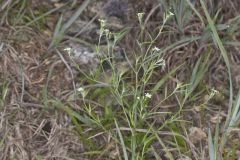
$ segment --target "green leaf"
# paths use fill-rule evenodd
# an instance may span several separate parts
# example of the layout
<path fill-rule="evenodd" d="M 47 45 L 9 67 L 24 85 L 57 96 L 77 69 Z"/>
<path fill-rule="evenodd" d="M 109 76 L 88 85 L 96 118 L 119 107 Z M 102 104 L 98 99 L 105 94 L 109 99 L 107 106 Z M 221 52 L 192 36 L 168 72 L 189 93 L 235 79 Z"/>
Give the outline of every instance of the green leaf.
<path fill-rule="evenodd" d="M 116 118 L 115 121 L 114 119 L 115 123 L 118 135 L 119 136 L 121 145 L 123 150 L 124 158 L 126 160 L 128 160 L 128 157 L 126 148 L 123 137 L 121 133 L 120 129 L 117 123 Z"/>

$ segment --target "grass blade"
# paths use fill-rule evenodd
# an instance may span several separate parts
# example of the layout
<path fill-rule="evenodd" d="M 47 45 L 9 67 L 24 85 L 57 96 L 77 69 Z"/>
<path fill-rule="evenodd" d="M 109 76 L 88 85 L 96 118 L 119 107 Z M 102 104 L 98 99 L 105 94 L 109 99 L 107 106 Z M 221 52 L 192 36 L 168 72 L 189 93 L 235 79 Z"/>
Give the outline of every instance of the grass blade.
<path fill-rule="evenodd" d="M 203 9 L 209 25 L 211 29 L 213 36 L 214 41 L 217 43 L 218 47 L 226 65 L 228 71 L 229 79 L 229 91 L 230 89 L 229 105 L 228 114 L 225 126 L 226 128 L 228 125 L 230 120 L 230 116 L 232 112 L 233 90 L 231 75 L 231 72 L 229 59 L 227 55 L 227 53 L 219 36 L 217 32 L 217 30 L 211 17 L 210 16 L 204 3 L 203 0 L 200 0 L 201 5 Z"/>
<path fill-rule="evenodd" d="M 86 8 L 91 1 L 92 0 L 85 0 L 75 13 L 73 15 L 67 22 L 67 23 L 63 25 L 62 30 L 62 32 L 64 32 L 74 23 L 76 19 L 80 16 L 84 9 L 86 9 Z"/>
<path fill-rule="evenodd" d="M 213 143 L 212 134 L 211 136 L 211 131 L 209 128 L 208 133 L 208 146 L 209 152 L 210 158 L 209 156 L 210 160 L 216 160 L 216 153 Z"/>
<path fill-rule="evenodd" d="M 191 2 L 188 0 L 186 0 L 191 9 L 192 9 L 199 18 L 202 24 L 203 27 L 204 25 L 204 21 L 200 13 L 197 11 L 192 3 L 193 2 Z"/>
<path fill-rule="evenodd" d="M 237 98 L 232 110 L 233 110 L 230 120 L 229 127 L 233 127 L 237 125 L 238 125 L 238 121 L 240 120 L 240 90 L 239 90 Z"/>
<path fill-rule="evenodd" d="M 190 95 L 196 88 L 199 84 L 200 82 L 203 78 L 205 73 L 208 69 L 208 65 L 207 63 L 209 59 L 211 51 L 210 48 L 206 53 L 199 58 L 192 72 L 192 74 L 190 78 L 190 85 L 188 87 L 188 95 Z"/>
<path fill-rule="evenodd" d="M 91 1 L 92 0 L 85 0 L 83 3 L 73 15 L 61 28 L 62 20 L 62 15 L 58 21 L 54 31 L 53 39 L 51 43 L 48 48 L 52 48 L 53 46 L 57 46 L 57 45 L 62 39 L 64 35 L 67 30 L 76 20 L 81 14 L 83 11 L 88 5 Z"/>
<path fill-rule="evenodd" d="M 64 5 L 53 9 L 37 17 L 31 21 L 26 24 L 25 25 L 26 28 L 28 26 L 43 18 L 55 12 L 61 8 L 67 5 L 69 3 L 64 4 Z"/>
<path fill-rule="evenodd" d="M 63 36 L 63 33 L 61 31 L 62 20 L 62 16 L 61 16 L 58 21 L 55 28 L 53 33 L 53 37 L 51 42 L 49 46 L 49 48 L 53 48 L 52 47 L 57 45 L 61 40 Z"/>
<path fill-rule="evenodd" d="M 156 93 L 161 86 L 166 82 L 168 78 L 178 70 L 182 65 L 181 65 L 177 67 L 172 70 L 166 75 L 156 84 L 151 92 L 152 95 Z"/>
<path fill-rule="evenodd" d="M 118 135 L 120 139 L 120 142 L 122 146 L 124 157 L 125 160 L 128 160 L 128 157 L 126 147 L 124 142 L 123 137 L 120 130 L 116 120 L 114 120 L 115 122 L 116 127 Z"/>

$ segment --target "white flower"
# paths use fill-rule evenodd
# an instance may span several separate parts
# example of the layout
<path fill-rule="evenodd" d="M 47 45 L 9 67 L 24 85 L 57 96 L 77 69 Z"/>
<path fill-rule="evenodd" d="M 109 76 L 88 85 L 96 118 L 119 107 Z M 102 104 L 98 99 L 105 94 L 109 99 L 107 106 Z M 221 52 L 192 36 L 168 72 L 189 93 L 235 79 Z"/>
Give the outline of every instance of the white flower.
<path fill-rule="evenodd" d="M 153 51 L 159 52 L 161 50 L 159 48 L 155 46 L 153 49 Z"/>
<path fill-rule="evenodd" d="M 145 93 L 145 97 L 151 99 L 152 95 L 148 93 Z"/>
<path fill-rule="evenodd" d="M 174 16 L 174 13 L 173 13 L 169 11 L 168 12 L 164 14 L 164 21 L 166 22 L 170 17 Z"/>
<path fill-rule="evenodd" d="M 140 97 L 138 95 L 137 99 L 140 100 Z"/>
<path fill-rule="evenodd" d="M 77 91 L 82 92 L 84 92 L 84 88 L 81 87 L 77 89 Z"/>
<path fill-rule="evenodd" d="M 175 14 L 169 11 L 169 15 L 172 16 Z"/>
<path fill-rule="evenodd" d="M 84 89 L 83 87 L 79 87 L 77 90 L 79 93 L 80 91 L 80 95 L 81 94 L 83 98 L 87 95 L 87 93 Z"/>
<path fill-rule="evenodd" d="M 142 19 L 145 13 L 141 12 L 143 13 L 139 13 L 137 14 L 139 22 L 141 23 L 142 21 Z"/>
<path fill-rule="evenodd" d="M 210 96 L 209 94 L 209 99 L 213 98 L 216 94 L 220 94 L 218 93 L 220 92 L 214 89 L 211 89 Z"/>
<path fill-rule="evenodd" d="M 105 29 L 105 32 L 108 33 L 110 32 L 109 29 Z"/>
<path fill-rule="evenodd" d="M 182 82 L 179 82 L 178 80 L 177 84 L 176 89 L 178 89 L 182 87 L 183 86 Z"/>
<path fill-rule="evenodd" d="M 103 29 L 106 25 L 106 20 L 103 19 L 99 19 L 100 25 Z"/>
<path fill-rule="evenodd" d="M 68 47 L 63 50 L 69 52 L 73 49 L 69 47 Z"/>
<path fill-rule="evenodd" d="M 73 51 L 73 49 L 69 47 L 68 47 L 63 50 L 67 52 L 70 57 Z"/>
<path fill-rule="evenodd" d="M 101 23 L 105 23 L 107 21 L 103 19 L 99 19 L 99 20 Z"/>
<path fill-rule="evenodd" d="M 104 31 L 107 37 L 111 34 L 110 30 L 108 29 L 104 29 Z"/>

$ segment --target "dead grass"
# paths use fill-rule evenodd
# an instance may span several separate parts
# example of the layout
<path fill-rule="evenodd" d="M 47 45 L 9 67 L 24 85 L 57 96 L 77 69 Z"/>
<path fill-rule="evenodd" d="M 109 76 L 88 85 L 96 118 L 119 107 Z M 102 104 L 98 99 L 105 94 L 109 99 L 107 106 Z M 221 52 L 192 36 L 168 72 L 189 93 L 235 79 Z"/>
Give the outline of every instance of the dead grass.
<path fill-rule="evenodd" d="M 228 73 L 219 51 L 209 35 L 211 29 L 203 26 L 201 20 L 195 15 L 188 19 L 183 24 L 177 23 L 173 18 L 167 23 L 161 35 L 154 44 L 162 50 L 166 65 L 165 69 L 158 69 L 154 71 L 153 76 L 146 88 L 150 88 L 159 81 L 159 77 L 163 77 L 177 67 L 182 66 L 168 80 L 164 86 L 153 96 L 149 106 L 158 106 L 150 111 L 174 113 L 149 118 L 146 124 L 139 124 L 140 128 L 135 128 L 134 132 L 123 117 L 125 113 L 119 104 L 113 101 L 114 96 L 108 88 L 98 89 L 90 78 L 92 73 L 84 71 L 80 72 L 63 50 L 65 42 L 70 40 L 66 36 L 62 38 L 63 42 L 58 45 L 61 56 L 54 49 L 48 50 L 54 30 L 52 23 L 46 20 L 52 19 L 56 23 L 60 13 L 54 13 L 41 22 L 37 21 L 31 25 L 24 26 L 30 22 L 24 19 L 13 26 L 10 20 L 11 16 L 4 19 L 0 26 L 0 41 L 3 45 L 2 51 L 0 50 L 0 89 L 1 93 L 0 114 L 0 159 L 6 160 L 11 159 L 103 159 L 118 159 L 124 155 L 124 146 L 121 141 L 121 136 L 129 143 L 132 132 L 144 142 L 149 142 L 149 152 L 143 156 L 147 159 L 157 159 L 155 154 L 164 159 L 179 159 L 187 156 L 193 159 L 207 159 L 208 153 L 206 132 L 208 127 L 214 132 L 218 115 L 221 110 L 221 121 L 220 126 L 222 126 L 227 117 L 229 93 L 228 84 Z M 147 45 L 141 49 L 135 39 L 141 38 L 142 42 L 147 41 L 156 35 L 158 27 L 163 24 L 163 14 L 170 4 L 166 3 L 155 7 L 157 3 L 152 1 L 139 1 L 137 4 L 134 0 L 130 1 L 131 7 L 127 16 L 128 20 L 132 27 L 125 37 L 121 40 L 120 45 L 124 47 L 130 58 L 136 57 L 141 53 L 147 50 Z M 208 5 L 213 13 L 220 7 L 225 6 L 220 12 L 216 22 L 224 25 L 220 26 L 219 32 L 229 56 L 232 72 L 233 86 L 236 94 L 240 84 L 240 44 L 239 20 L 231 21 L 235 17 L 239 16 L 238 6 L 238 0 L 227 1 L 219 1 L 217 6 Z M 189 84 L 193 69 L 199 59 L 209 52 L 208 69 L 188 100 L 179 114 L 177 107 L 181 106 L 180 100 L 183 92 L 179 91 L 166 99 L 165 94 L 170 94 L 177 86 L 179 82 Z M 240 155 L 239 137 L 237 128 L 222 154 L 226 155 L 235 148 L 235 155 Z M 79 86 L 90 87 L 89 92 L 93 94 L 85 102 L 83 97 L 72 97 Z M 145 33 L 140 37 L 136 14 L 145 11 Z M 59 100 L 64 105 L 69 107 L 71 111 L 84 117 L 86 122 L 70 116 L 65 108 L 57 107 L 53 100 Z M 27 13 L 38 11 L 44 4 L 34 5 L 34 1 L 27 7 Z M 219 94 L 208 102 L 208 96 L 212 88 L 219 90 Z M 7 2 L 0 1 L 6 5 L 0 9 L 1 18 L 7 12 Z M 90 115 L 88 111 L 84 106 L 87 101 L 88 106 L 92 105 L 94 114 Z M 132 85 L 132 72 L 127 73 L 125 78 L 130 81 L 128 85 Z M 109 81 L 108 77 L 99 78 L 103 87 Z M 91 21 L 87 11 L 80 18 Z M 64 10 L 72 9 L 81 4 L 79 1 Z M 198 3 L 196 8 L 203 17 L 205 16 Z M 126 152 L 132 153 L 131 144 L 127 145 Z M 87 39 L 80 39 L 84 41 L 96 41 L 93 36 Z M 98 122 L 96 117 L 105 117 L 96 124 L 92 124 L 94 120 Z M 48 5 L 52 7 L 64 4 L 60 2 Z M 114 110 L 104 110 L 104 106 L 112 106 Z M 193 127 L 200 132 L 196 133 L 188 130 Z M 162 130 L 153 130 L 166 123 Z M 199 139 L 192 139 L 200 133 Z M 225 24 L 229 24 L 231 28 L 225 28 Z M 90 77 L 83 77 L 86 72 Z M 120 130 L 123 135 L 116 133 Z M 99 24 L 95 19 L 93 23 Z M 71 70 L 75 76 L 70 75 Z M 44 27 L 37 28 L 43 24 Z M 134 96 L 130 96 L 129 101 Z M 114 123 L 116 117 L 118 121 Z M 151 140 L 151 136 L 156 137 Z M 158 139 L 164 139 L 164 142 Z"/>

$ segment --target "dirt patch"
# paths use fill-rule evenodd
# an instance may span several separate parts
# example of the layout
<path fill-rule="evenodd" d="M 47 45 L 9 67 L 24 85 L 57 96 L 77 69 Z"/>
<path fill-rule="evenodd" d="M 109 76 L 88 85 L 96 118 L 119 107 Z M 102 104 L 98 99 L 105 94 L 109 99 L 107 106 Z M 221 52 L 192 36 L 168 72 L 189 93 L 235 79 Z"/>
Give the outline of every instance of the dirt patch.
<path fill-rule="evenodd" d="M 227 118 L 229 93 L 229 80 L 226 65 L 215 42 L 213 42 L 210 29 L 202 24 L 201 20 L 189 7 L 183 12 L 178 8 L 181 4 L 175 6 L 170 2 L 123 0 L 99 1 L 90 4 L 65 32 L 58 45 L 49 49 L 59 19 L 62 15 L 62 24 L 67 23 L 74 15 L 78 7 L 82 5 L 85 1 L 74 1 L 68 2 L 59 0 L 49 1 L 45 0 L 37 3 L 32 2 L 23 7 L 24 11 L 16 12 L 15 8 L 20 7 L 20 3 L 13 4 L 9 1 L 4 2 L 0 11 L 2 19 L 0 24 L 0 96 L 0 135 L 2 139 L 0 147 L 0 159 L 116 159 L 125 154 L 119 134 L 118 129 L 122 132 L 127 147 L 126 152 L 131 153 L 137 152 L 141 145 L 148 147 L 149 151 L 142 150 L 143 158 L 153 159 L 158 156 L 164 159 L 189 157 L 194 158 L 208 152 L 207 143 L 207 127 L 214 133 L 214 128 L 220 120 L 220 136 L 224 131 L 224 122 Z M 158 67 L 154 72 L 148 86 L 144 89 L 150 88 L 176 67 L 181 66 L 169 79 L 153 96 L 149 94 L 152 101 L 145 100 L 144 103 L 150 104 L 148 112 L 154 111 L 152 116 L 138 126 L 134 126 L 124 117 L 129 111 L 123 110 L 134 98 L 139 99 L 146 97 L 147 93 L 138 97 L 131 91 L 132 85 L 142 77 L 146 71 L 143 66 L 139 71 L 139 79 L 134 79 L 134 58 L 142 56 L 149 51 L 149 45 L 159 47 L 166 65 L 165 68 Z M 235 96 L 240 84 L 240 69 L 239 38 L 239 21 L 236 17 L 239 13 L 237 0 L 228 2 L 220 1 L 212 1 L 207 4 L 211 16 L 218 13 L 216 8 L 222 8 L 216 21 L 218 31 L 227 51 L 232 72 L 233 87 Z M 205 65 L 197 69 L 204 71 L 204 75 L 198 75 L 201 80 L 194 88 L 183 107 L 181 104 L 185 90 L 190 89 L 183 85 L 175 94 L 174 89 L 183 83 L 192 84 L 194 76 L 194 70 L 199 62 Z M 238 155 L 239 150 L 239 132 L 237 128 L 232 131 L 233 137 L 228 143 L 224 152 L 230 152 L 233 147 Z M 115 85 L 119 85 L 119 89 L 127 92 L 125 102 L 115 98 L 120 95 L 113 94 L 109 88 Z M 119 83 L 111 84 L 115 73 L 121 75 L 126 86 Z M 101 35 L 101 23 L 100 19 L 105 20 L 105 26 L 109 34 Z M 20 19 L 15 25 L 13 16 L 5 16 L 7 6 L 11 15 L 15 15 Z M 139 24 L 139 20 L 137 16 L 140 12 L 144 13 L 144 19 L 140 24 L 144 26 L 144 32 Z M 164 19 L 169 12 L 174 12 L 175 16 L 165 23 Z M 157 34 L 164 23 L 161 36 L 156 38 L 153 44 L 149 43 Z M 46 10 L 56 9 L 60 9 L 45 16 L 39 17 Z M 158 134 L 164 137 L 166 145 L 160 144 L 158 140 Z M 141 144 L 135 151 L 131 151 L 131 143 Z M 165 124 L 164 130 L 155 133 L 151 131 Z M 195 6 L 201 15 L 205 15 L 197 1 Z M 112 47 L 116 36 L 120 37 L 116 46 Z M 124 126 L 136 127 L 135 129 L 124 127 L 117 128 L 118 123 Z M 163 112 L 159 117 L 153 114 Z M 182 106 L 181 115 L 177 114 Z M 216 95 L 210 98 L 211 92 Z M 176 144 L 181 147 L 176 149 Z M 113 70 L 114 66 L 117 71 Z M 174 116 L 178 115 L 179 119 Z M 171 121 L 170 125 L 167 121 Z"/>

